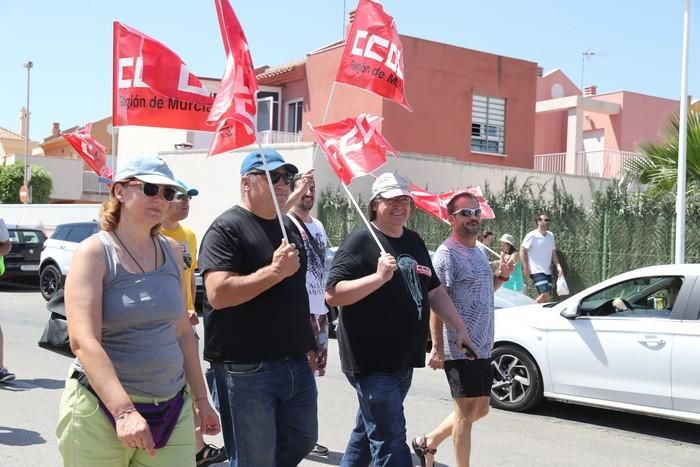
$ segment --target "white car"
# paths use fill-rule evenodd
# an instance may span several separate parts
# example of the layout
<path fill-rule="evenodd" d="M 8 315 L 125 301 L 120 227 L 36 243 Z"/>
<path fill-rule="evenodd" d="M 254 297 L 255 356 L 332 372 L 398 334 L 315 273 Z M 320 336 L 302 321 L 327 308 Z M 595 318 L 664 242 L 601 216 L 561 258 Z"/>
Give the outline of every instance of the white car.
<path fill-rule="evenodd" d="M 58 226 L 49 239 L 44 242 L 40 257 L 39 272 L 39 285 L 42 296 L 48 301 L 56 292 L 62 288 L 69 270 L 73 255 L 79 243 L 99 230 L 97 222 L 83 222 L 62 224 Z"/>
<path fill-rule="evenodd" d="M 495 311 L 495 345 L 493 353 L 494 381 L 491 393 L 491 402 L 494 407 L 508 410 L 523 411 L 532 408 L 544 398 L 574 403 L 700 423 L 700 372 L 697 367 L 700 349 L 700 264 L 654 266 L 636 270 L 619 275 L 591 287 L 559 303 L 501 309 Z"/>

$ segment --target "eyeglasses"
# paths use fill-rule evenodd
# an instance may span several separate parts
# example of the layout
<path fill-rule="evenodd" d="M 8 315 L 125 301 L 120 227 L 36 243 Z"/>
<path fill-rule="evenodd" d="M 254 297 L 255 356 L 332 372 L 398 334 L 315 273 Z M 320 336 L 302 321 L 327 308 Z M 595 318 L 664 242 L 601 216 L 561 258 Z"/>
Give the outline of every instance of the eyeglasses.
<path fill-rule="evenodd" d="M 137 185 L 141 187 L 141 191 L 148 197 L 153 197 L 159 194 L 167 201 L 172 201 L 174 198 L 177 192 L 174 188 L 167 186 L 144 182 L 138 181 L 127 182 L 126 185 L 131 186 Z"/>
<path fill-rule="evenodd" d="M 391 198 L 386 198 L 379 196 L 378 199 L 393 205 L 397 204 L 400 205 L 409 205 L 412 201 L 411 197 L 407 196 L 402 196 Z"/>
<path fill-rule="evenodd" d="M 184 200 L 191 200 L 192 198 L 192 196 L 184 193 L 178 193 L 175 195 L 175 199 L 179 201 Z"/>
<path fill-rule="evenodd" d="M 481 208 L 462 208 L 452 213 L 452 215 L 459 215 L 463 217 L 469 217 L 473 216 L 480 217 L 482 210 Z"/>
<path fill-rule="evenodd" d="M 548 223 L 552 221 L 548 218 L 544 218 L 546 219 L 541 219 L 541 221 L 545 222 L 549 222 Z"/>
<path fill-rule="evenodd" d="M 291 185 L 295 175 L 288 172 L 269 172 L 271 181 L 273 185 L 278 183 L 282 179 L 285 185 Z M 264 176 L 266 172 L 258 171 L 248 172 L 247 176 L 248 175 Z"/>

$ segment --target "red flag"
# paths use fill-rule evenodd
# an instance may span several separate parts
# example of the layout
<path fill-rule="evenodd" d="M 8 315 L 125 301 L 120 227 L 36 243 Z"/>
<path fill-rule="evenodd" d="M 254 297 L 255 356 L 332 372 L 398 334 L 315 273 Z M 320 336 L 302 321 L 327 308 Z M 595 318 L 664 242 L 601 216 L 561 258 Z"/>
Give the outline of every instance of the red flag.
<path fill-rule="evenodd" d="M 257 82 L 247 41 L 241 26 L 228 0 L 215 0 L 217 14 L 227 59 L 225 72 L 207 120 L 208 125 L 216 125 L 216 133 L 209 151 L 209 156 L 215 155 L 254 143 L 256 139 L 256 133 L 255 126 Z"/>
<path fill-rule="evenodd" d="M 92 123 L 87 123 L 83 128 L 72 133 L 61 133 L 61 135 L 78 153 L 96 174 L 107 183 L 111 182 L 112 176 L 112 170 L 107 166 L 106 159 L 106 148 L 91 135 L 91 131 Z"/>
<path fill-rule="evenodd" d="M 158 41 L 132 28 L 114 21 L 113 92 L 113 126 L 135 125 L 208 131 L 213 131 L 205 122 L 214 100 L 211 92 L 190 72 L 185 64 L 174 52 Z"/>
<path fill-rule="evenodd" d="M 434 194 L 412 183 L 410 187 L 416 206 L 427 213 L 442 221 L 447 220 L 449 213 L 447 207 L 448 203 L 457 193 L 468 192 L 475 196 L 482 211 L 481 215 L 481 219 L 495 219 L 495 214 L 485 199 L 480 187 L 470 187 L 462 190 L 445 192 L 440 194 Z"/>
<path fill-rule="evenodd" d="M 338 122 L 315 127 L 309 126 L 317 142 L 326 155 L 331 166 L 342 183 L 348 186 L 353 178 L 371 173 L 386 162 L 386 152 L 390 153 L 397 157 L 397 153 L 383 136 L 378 132 L 377 127 L 382 118 L 364 113 L 355 118 L 348 118 Z"/>
<path fill-rule="evenodd" d="M 336 77 L 336 81 L 368 90 L 398 103 L 408 110 L 413 111 L 406 98 L 404 88 L 404 73 L 403 50 L 393 17 L 385 13 L 381 4 L 374 0 L 360 0 L 347 38 L 344 51 Z"/>

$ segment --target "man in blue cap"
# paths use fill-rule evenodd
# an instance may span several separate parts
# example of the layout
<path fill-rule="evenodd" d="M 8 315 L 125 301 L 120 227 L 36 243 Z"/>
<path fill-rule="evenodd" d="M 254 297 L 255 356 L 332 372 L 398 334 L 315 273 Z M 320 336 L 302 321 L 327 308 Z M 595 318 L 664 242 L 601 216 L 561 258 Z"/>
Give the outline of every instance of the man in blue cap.
<path fill-rule="evenodd" d="M 213 221 L 202 241 L 199 266 L 204 278 L 205 292 L 204 319 L 205 337 L 204 358 L 212 363 L 221 410 L 222 426 L 230 466 L 296 466 L 313 449 L 317 439 L 317 390 L 307 354 L 316 348 L 309 320 L 309 303 L 306 287 L 306 257 L 299 232 L 287 216 L 282 218 L 289 241 L 284 241 L 272 196 L 276 197 L 279 206 L 283 207 L 290 193 L 290 185 L 298 169 L 274 150 L 266 149 L 264 153 L 273 186 L 271 191 L 265 172 L 263 159 L 258 151 L 249 154 L 242 162 L 240 172 L 241 202 L 223 213 Z"/>
<path fill-rule="evenodd" d="M 184 273 L 182 277 L 185 283 L 187 308 L 190 321 L 194 327 L 199 322 L 195 307 L 196 285 L 194 271 L 197 267 L 197 240 L 193 231 L 181 223 L 189 214 L 191 198 L 200 194 L 197 189 L 188 187 L 180 180 L 176 180 L 182 188 L 183 192 L 178 192 L 170 203 L 161 225 L 162 234 L 175 240 L 179 244 L 185 267 Z M 224 461 L 228 458 L 224 447 L 218 448 L 204 442 L 203 436 L 200 430 L 195 430 L 197 467 L 203 467 Z"/>

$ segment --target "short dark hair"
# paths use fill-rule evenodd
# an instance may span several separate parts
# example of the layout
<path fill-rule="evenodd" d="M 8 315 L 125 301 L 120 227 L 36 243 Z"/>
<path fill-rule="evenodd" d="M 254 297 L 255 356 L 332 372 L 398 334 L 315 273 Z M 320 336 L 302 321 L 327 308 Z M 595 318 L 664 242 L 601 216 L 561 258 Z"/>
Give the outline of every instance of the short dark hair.
<path fill-rule="evenodd" d="M 484 238 L 491 236 L 495 235 L 494 234 L 492 231 L 488 230 L 483 230 L 482 233 L 481 237 Z"/>
<path fill-rule="evenodd" d="M 379 200 L 379 196 L 378 196 L 371 199 L 370 199 L 367 205 L 368 214 L 368 218 L 370 222 L 375 220 L 377 216 L 377 213 L 375 208 L 374 210 L 375 202 Z"/>
<path fill-rule="evenodd" d="M 469 192 L 464 191 L 466 192 L 457 193 L 452 199 L 451 198 L 447 205 L 448 214 L 452 214 L 454 213 L 456 201 L 462 198 L 469 198 L 473 199 L 478 202 L 476 196 Z"/>

